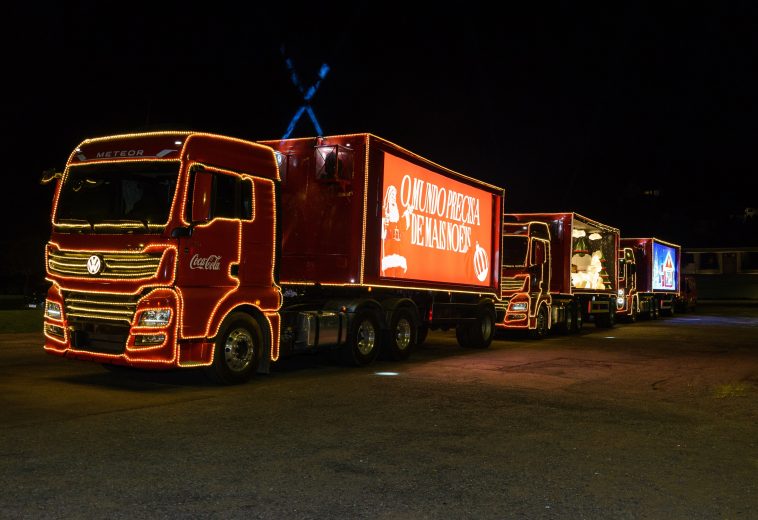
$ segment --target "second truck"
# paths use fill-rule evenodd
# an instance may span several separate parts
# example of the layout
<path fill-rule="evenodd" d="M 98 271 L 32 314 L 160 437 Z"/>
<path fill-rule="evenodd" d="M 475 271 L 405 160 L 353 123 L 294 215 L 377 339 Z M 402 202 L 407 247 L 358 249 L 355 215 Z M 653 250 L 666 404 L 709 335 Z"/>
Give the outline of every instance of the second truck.
<path fill-rule="evenodd" d="M 534 338 L 540 338 L 552 329 L 575 332 L 582 328 L 583 323 L 591 319 L 599 327 L 612 327 L 615 322 L 617 290 L 617 258 L 619 243 L 619 230 L 575 213 L 542 213 L 538 214 L 506 214 L 503 227 L 502 299 L 506 307 L 505 318 L 496 325 L 504 330 L 527 330 Z"/>

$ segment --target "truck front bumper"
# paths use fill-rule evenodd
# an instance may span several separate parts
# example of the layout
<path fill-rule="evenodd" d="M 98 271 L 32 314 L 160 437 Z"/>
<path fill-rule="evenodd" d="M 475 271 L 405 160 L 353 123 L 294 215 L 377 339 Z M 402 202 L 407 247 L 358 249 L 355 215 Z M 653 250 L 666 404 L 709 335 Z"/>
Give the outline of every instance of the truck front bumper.
<path fill-rule="evenodd" d="M 149 369 L 165 369 L 187 365 L 209 364 L 212 354 L 212 347 L 201 341 L 190 343 L 179 342 L 180 301 L 175 292 L 167 288 L 154 289 L 143 296 L 124 294 L 88 293 L 61 290 L 55 285 L 49 290 L 44 322 L 45 350 L 50 354 L 102 363 L 116 364 Z"/>

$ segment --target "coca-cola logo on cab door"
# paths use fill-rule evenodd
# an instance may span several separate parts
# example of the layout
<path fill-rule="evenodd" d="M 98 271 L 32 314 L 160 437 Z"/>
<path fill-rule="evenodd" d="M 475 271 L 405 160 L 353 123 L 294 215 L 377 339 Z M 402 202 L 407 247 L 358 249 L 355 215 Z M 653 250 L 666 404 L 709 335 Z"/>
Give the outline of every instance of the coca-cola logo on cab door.
<path fill-rule="evenodd" d="M 190 265 L 190 269 L 211 270 L 220 270 L 221 262 L 221 256 L 217 255 L 211 255 L 207 257 L 200 257 L 197 253 L 191 258 Z"/>

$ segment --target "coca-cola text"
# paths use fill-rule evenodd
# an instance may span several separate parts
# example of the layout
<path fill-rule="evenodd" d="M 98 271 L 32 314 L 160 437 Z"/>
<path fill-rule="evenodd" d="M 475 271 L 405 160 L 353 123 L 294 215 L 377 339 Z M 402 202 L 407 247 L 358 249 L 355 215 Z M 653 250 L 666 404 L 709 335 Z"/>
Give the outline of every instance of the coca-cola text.
<path fill-rule="evenodd" d="M 213 270 L 220 270 L 220 266 L 221 256 L 217 255 L 211 255 L 207 257 L 200 257 L 197 253 L 191 258 L 190 265 L 190 269 Z"/>

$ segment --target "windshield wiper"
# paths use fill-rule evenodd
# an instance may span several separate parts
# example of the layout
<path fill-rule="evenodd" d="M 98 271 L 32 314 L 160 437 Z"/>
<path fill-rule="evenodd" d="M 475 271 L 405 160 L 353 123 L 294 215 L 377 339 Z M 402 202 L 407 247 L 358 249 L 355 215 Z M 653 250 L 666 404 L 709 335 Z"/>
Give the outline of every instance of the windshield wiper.
<path fill-rule="evenodd" d="M 104 220 L 96 223 L 95 226 L 110 227 L 125 227 L 134 226 L 142 228 L 149 232 L 150 231 L 149 222 L 145 219 L 120 219 L 116 220 Z"/>
<path fill-rule="evenodd" d="M 88 226 L 90 230 L 94 232 L 94 226 L 93 222 L 88 219 L 60 219 L 55 225 L 63 225 L 84 226 Z"/>

